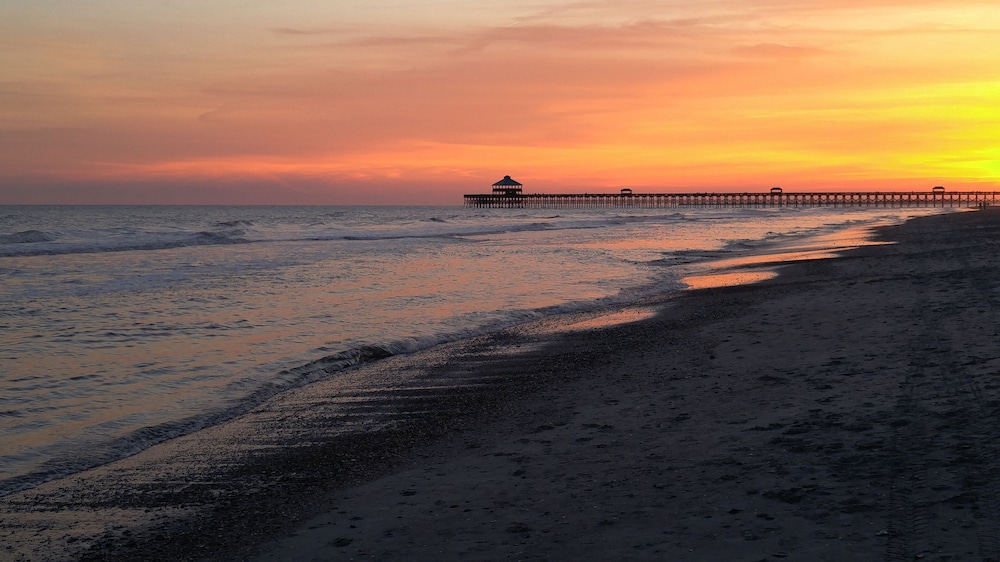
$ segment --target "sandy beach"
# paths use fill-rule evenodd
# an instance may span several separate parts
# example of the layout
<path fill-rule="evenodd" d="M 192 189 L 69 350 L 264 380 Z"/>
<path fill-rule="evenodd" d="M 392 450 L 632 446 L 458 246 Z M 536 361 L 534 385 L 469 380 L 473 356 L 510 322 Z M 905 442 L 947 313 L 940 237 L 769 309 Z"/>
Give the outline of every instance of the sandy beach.
<path fill-rule="evenodd" d="M 605 319 L 580 316 L 551 320 L 406 356 L 390 357 L 338 377 L 282 394 L 237 419 L 154 447 L 132 457 L 0 499 L 0 560 L 796 560 L 1000 560 L 1000 462 L 995 438 L 1000 415 L 1000 212 L 989 210 L 919 218 L 878 232 L 890 244 L 858 248 L 839 257 L 781 265 L 778 276 L 753 284 L 692 291 Z"/>

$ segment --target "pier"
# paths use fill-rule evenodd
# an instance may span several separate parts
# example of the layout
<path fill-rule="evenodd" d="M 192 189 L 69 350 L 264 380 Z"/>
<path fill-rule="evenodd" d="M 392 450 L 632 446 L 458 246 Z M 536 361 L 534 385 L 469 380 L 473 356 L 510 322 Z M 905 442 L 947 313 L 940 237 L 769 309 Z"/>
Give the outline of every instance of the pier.
<path fill-rule="evenodd" d="M 555 194 L 523 193 L 521 184 L 506 177 L 494 185 L 493 192 L 488 194 L 464 194 L 464 206 L 478 208 L 615 207 L 654 208 L 685 207 L 764 207 L 797 206 L 866 207 L 948 207 L 977 208 L 995 206 L 1000 200 L 1000 191 L 947 191 L 940 186 L 924 191 L 896 192 L 833 191 L 825 192 L 786 192 L 778 187 L 766 192 L 655 193 L 636 193 L 627 187 L 616 193 Z"/>

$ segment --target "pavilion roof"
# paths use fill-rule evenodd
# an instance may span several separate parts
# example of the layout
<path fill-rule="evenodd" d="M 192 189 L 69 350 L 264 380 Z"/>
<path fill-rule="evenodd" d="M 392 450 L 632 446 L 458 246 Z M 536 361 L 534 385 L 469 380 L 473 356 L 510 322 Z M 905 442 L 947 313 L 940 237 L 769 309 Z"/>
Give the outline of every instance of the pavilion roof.
<path fill-rule="evenodd" d="M 503 179 L 493 184 L 493 187 L 522 187 L 522 184 L 512 179 L 509 175 L 505 175 Z"/>

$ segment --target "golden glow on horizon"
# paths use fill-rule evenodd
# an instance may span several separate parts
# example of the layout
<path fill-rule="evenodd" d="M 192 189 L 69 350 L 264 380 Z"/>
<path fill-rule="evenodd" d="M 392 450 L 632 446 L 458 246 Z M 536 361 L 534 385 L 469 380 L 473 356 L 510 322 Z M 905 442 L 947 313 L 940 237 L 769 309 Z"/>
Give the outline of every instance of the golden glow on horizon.
<path fill-rule="evenodd" d="M 693 189 L 752 190 L 779 184 L 804 190 L 850 188 L 922 190 L 939 183 L 954 189 L 996 189 L 1000 171 L 1000 107 L 1000 6 L 978 1 L 882 0 L 801 3 L 779 0 L 664 3 L 651 1 L 523 4 L 490 0 L 476 6 L 442 0 L 317 2 L 298 0 L 277 6 L 205 5 L 186 0 L 157 5 L 105 0 L 90 9 L 51 0 L 15 0 L 0 13 L 0 202 L 184 202 L 173 187 L 195 185 L 209 195 L 218 181 L 227 184 L 212 201 L 225 202 L 247 184 L 248 202 L 418 202 L 421 190 L 432 194 L 427 203 L 458 203 L 461 194 L 485 189 L 500 176 L 511 173 L 535 191 L 591 191 L 627 185 L 661 191 Z"/>

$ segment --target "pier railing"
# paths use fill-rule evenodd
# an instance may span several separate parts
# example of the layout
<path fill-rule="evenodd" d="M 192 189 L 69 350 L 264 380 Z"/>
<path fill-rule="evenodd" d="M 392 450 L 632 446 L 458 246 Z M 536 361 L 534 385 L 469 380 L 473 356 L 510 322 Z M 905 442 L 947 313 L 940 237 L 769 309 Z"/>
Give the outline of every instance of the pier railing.
<path fill-rule="evenodd" d="M 960 207 L 971 208 L 995 206 L 1000 200 L 1000 192 L 996 191 L 929 191 L 915 192 L 844 192 L 724 193 L 621 193 L 547 194 L 464 194 L 465 206 L 480 208 L 592 207 L 625 207 L 648 208 L 691 206 L 715 207 L 780 206 L 904 207 Z"/>

